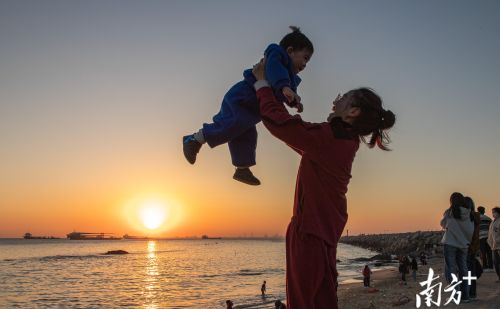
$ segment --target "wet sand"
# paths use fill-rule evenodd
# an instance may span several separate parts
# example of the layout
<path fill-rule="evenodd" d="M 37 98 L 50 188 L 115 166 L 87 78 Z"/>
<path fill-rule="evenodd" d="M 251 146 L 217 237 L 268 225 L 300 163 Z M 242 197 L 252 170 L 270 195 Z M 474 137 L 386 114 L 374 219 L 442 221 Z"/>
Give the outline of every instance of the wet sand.
<path fill-rule="evenodd" d="M 407 275 L 407 285 L 402 284 L 399 273 L 397 269 L 388 269 L 375 272 L 372 275 L 371 286 L 379 291 L 374 292 L 368 288 L 364 288 L 362 283 L 357 283 L 341 284 L 339 287 L 339 307 L 342 309 L 372 309 L 395 308 L 416 308 L 416 295 L 425 289 L 418 283 L 427 280 L 428 268 L 432 267 L 434 271 L 434 277 L 439 275 L 439 279 L 435 280 L 432 284 L 442 282 L 441 307 L 450 307 L 484 309 L 500 309 L 500 283 L 496 281 L 498 276 L 493 272 L 484 272 L 477 282 L 477 300 L 469 303 L 462 303 L 458 305 L 452 302 L 446 306 L 443 306 L 451 294 L 443 291 L 446 284 L 443 273 L 443 258 L 436 257 L 428 260 L 428 266 L 423 266 L 419 265 L 419 269 L 417 273 L 417 282 L 414 281 L 411 275 Z M 420 308 L 428 308 L 425 303 L 423 296 Z M 436 304 L 430 308 L 439 308 Z M 399 300 L 402 304 L 396 305 Z"/>

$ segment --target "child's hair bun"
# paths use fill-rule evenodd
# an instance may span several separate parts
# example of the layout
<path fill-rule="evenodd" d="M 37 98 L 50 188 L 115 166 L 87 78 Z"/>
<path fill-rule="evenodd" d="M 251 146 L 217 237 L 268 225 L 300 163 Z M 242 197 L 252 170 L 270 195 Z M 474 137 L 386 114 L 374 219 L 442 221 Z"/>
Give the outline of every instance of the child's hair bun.
<path fill-rule="evenodd" d="M 291 26 L 288 27 L 292 30 L 292 32 L 296 33 L 295 32 L 301 33 L 300 28 L 296 26 L 291 25 Z"/>

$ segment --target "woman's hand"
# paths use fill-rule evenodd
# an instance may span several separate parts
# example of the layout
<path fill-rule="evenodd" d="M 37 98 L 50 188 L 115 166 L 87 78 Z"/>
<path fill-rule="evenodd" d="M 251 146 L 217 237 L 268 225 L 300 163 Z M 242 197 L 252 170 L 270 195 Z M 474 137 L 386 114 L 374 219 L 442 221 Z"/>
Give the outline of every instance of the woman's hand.
<path fill-rule="evenodd" d="M 265 58 L 262 58 L 259 63 L 255 64 L 253 67 L 252 72 L 256 79 L 259 80 L 264 80 L 266 79 L 265 74 Z"/>

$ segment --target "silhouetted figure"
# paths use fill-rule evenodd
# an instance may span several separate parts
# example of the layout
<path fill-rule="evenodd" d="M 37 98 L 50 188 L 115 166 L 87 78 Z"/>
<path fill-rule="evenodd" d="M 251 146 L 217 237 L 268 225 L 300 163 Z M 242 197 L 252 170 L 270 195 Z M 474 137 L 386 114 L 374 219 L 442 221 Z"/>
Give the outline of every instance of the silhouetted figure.
<path fill-rule="evenodd" d="M 415 257 L 413 257 L 411 262 L 412 276 L 415 282 L 417 279 L 417 275 L 418 265 Z"/>
<path fill-rule="evenodd" d="M 489 230 L 488 239 L 488 243 L 493 253 L 493 265 L 495 270 L 498 277 L 497 282 L 500 282 L 500 207 L 494 207 L 492 210 L 492 214 L 495 220 L 491 224 Z"/>
<path fill-rule="evenodd" d="M 482 206 L 478 207 L 478 211 L 480 214 L 480 225 L 479 230 L 480 246 L 481 258 L 483 269 L 493 269 L 493 264 L 492 251 L 487 241 L 489 228 L 492 221 L 492 219 L 485 214 L 485 208 Z"/>
<path fill-rule="evenodd" d="M 266 281 L 263 281 L 263 283 L 261 287 L 261 290 L 262 296 L 265 296 L 266 292 Z"/>
<path fill-rule="evenodd" d="M 407 285 L 406 278 L 406 274 L 410 273 L 409 272 L 409 269 L 410 263 L 408 258 L 405 256 L 400 259 L 399 271 L 401 274 L 402 281 L 404 285 Z"/>
<path fill-rule="evenodd" d="M 259 102 L 253 87 L 256 80 L 250 69 L 243 71 L 244 80 L 237 83 L 226 93 L 223 99 L 220 110 L 213 118 L 213 123 L 204 123 L 202 127 L 198 132 L 183 137 L 183 148 L 184 156 L 190 164 L 194 164 L 198 153 L 203 144 L 207 143 L 211 148 L 227 143 L 230 151 L 232 162 L 236 169 L 232 179 L 251 185 L 260 185 L 260 180 L 251 173 L 250 167 L 256 164 L 257 131 L 256 126 L 261 120 L 259 109 Z M 291 27 L 294 32 L 287 34 L 278 44 L 272 44 L 268 46 L 264 53 L 269 65 L 264 66 L 268 80 L 273 88 L 276 99 L 296 109 L 300 113 L 304 109 L 300 98 L 296 93 L 301 79 L 296 75 L 305 68 L 307 63 L 312 56 L 314 49 L 311 41 L 296 27 Z"/>
<path fill-rule="evenodd" d="M 364 268 L 363 271 L 364 287 L 370 287 L 370 276 L 372 272 L 367 264 Z"/>
<path fill-rule="evenodd" d="M 420 256 L 420 260 L 422 265 L 427 265 L 427 254 L 426 256 L 425 252 L 421 252 Z"/>
<path fill-rule="evenodd" d="M 286 309 L 285 303 L 284 305 L 280 300 L 279 301 L 278 299 L 275 303 L 275 309 Z"/>
<path fill-rule="evenodd" d="M 231 300 L 226 300 L 226 301 L 227 308 L 225 309 L 233 309 L 233 304 Z"/>
<path fill-rule="evenodd" d="M 297 178 L 292 219 L 288 227 L 286 241 L 286 273 L 287 307 L 304 309 L 319 308 L 338 309 L 336 285 L 337 277 L 336 263 L 337 245 L 347 221 L 347 201 L 346 194 L 351 174 L 351 168 L 361 140 L 365 141 L 370 148 L 376 146 L 387 151 L 388 140 L 386 131 L 395 124 L 395 115 L 382 107 L 382 99 L 369 88 L 354 89 L 338 97 L 332 104 L 332 111 L 325 122 L 315 123 L 304 122 L 300 117 L 290 115 L 281 102 L 277 101 L 265 75 L 266 64 L 262 61 L 254 66 L 253 73 L 258 81 L 254 85 L 260 104 L 260 115 L 264 125 L 271 134 L 285 143 L 302 156 Z"/>
<path fill-rule="evenodd" d="M 444 262 L 445 278 L 449 285 L 454 281 L 452 274 L 459 280 L 467 275 L 468 271 L 467 266 L 467 260 L 468 248 L 472 240 L 474 231 L 474 219 L 469 208 L 467 206 L 465 197 L 460 192 L 453 192 L 450 197 L 450 206 L 444 213 L 440 224 L 444 231 L 441 243 L 443 244 Z M 455 291 L 461 291 L 461 302 L 466 303 L 470 302 L 469 295 L 469 288 L 467 282 L 463 282 L 454 286 Z"/>
<path fill-rule="evenodd" d="M 469 245 L 466 259 L 467 263 L 467 270 L 471 272 L 471 276 L 479 278 L 478 272 L 479 272 L 476 261 L 476 257 L 480 250 L 480 225 L 481 221 L 480 217 L 480 213 L 475 211 L 475 206 L 474 202 L 471 197 L 465 197 L 465 202 L 467 207 L 470 211 L 470 218 L 473 219 L 474 227 L 473 236 Z M 477 299 L 477 291 L 476 280 L 471 280 L 470 286 L 468 283 L 469 295 L 470 299 Z"/>

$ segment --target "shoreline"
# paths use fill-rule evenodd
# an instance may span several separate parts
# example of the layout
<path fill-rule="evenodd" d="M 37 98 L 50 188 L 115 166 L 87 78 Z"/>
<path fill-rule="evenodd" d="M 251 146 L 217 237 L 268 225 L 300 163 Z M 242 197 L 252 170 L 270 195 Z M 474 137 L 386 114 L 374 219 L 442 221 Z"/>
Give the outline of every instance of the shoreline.
<path fill-rule="evenodd" d="M 355 282 L 339 284 L 338 292 L 339 304 L 339 308 L 368 309 L 377 309 L 397 307 L 398 308 L 416 308 L 416 295 L 425 289 L 418 283 L 427 280 L 428 270 L 431 266 L 435 272 L 434 277 L 439 276 L 437 280 L 433 282 L 433 285 L 442 281 L 442 292 L 441 305 L 442 307 L 451 294 L 443 291 L 447 285 L 443 274 L 444 269 L 443 264 L 443 258 L 439 256 L 435 256 L 428 259 L 428 265 L 424 266 L 420 265 L 417 274 L 417 281 L 414 281 L 410 273 L 407 276 L 407 285 L 402 284 L 400 275 L 397 268 L 374 271 L 371 277 L 371 287 L 375 289 L 364 288 L 362 282 Z M 458 305 L 452 302 L 446 306 L 453 307 L 483 309 L 494 309 L 500 307 L 500 282 L 496 282 L 496 274 L 493 272 L 484 272 L 481 277 L 477 281 L 477 300 L 469 303 L 461 303 Z M 420 308 L 428 308 L 425 304 L 423 296 Z M 397 301 L 401 301 L 401 305 L 396 305 Z M 436 294 L 439 292 L 436 287 Z M 436 304 L 432 307 L 438 307 Z"/>

